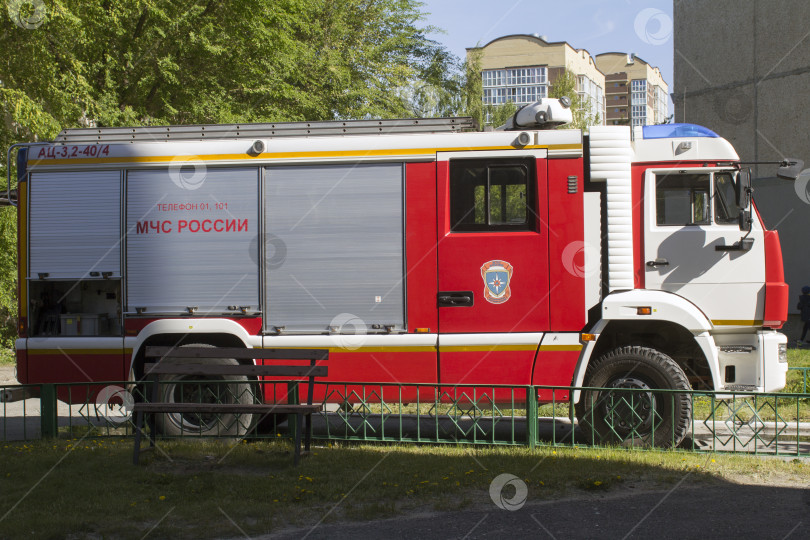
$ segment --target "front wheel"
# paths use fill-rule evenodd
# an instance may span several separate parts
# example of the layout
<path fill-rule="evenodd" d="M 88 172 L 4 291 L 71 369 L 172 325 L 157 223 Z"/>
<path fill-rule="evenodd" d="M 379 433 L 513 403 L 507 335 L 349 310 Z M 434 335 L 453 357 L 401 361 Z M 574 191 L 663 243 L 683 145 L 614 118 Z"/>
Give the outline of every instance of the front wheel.
<path fill-rule="evenodd" d="M 593 388 L 582 392 L 575 409 L 579 424 L 588 441 L 633 446 L 652 446 L 665 448 L 677 446 L 685 436 L 689 428 L 692 410 L 690 395 L 676 390 L 691 390 L 684 372 L 671 357 L 651 348 L 636 346 L 629 346 L 616 349 L 600 357 L 591 363 L 586 371 L 585 386 Z M 665 392 L 655 390 L 671 390 Z"/>

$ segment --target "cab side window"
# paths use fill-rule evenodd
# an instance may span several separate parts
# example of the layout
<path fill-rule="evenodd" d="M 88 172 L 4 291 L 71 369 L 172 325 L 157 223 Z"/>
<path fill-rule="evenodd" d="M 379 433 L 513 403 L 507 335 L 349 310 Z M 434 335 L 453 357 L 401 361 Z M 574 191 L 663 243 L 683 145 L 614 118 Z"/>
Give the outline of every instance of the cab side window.
<path fill-rule="evenodd" d="M 665 175 L 656 175 L 656 219 L 657 225 L 683 226 L 688 225 L 702 225 L 710 223 L 710 174 L 667 174 Z"/>
<path fill-rule="evenodd" d="M 450 197 L 451 231 L 518 231 L 535 230 L 535 217 L 533 181 L 534 177 L 534 159 L 510 159 L 498 160 L 454 160 L 450 162 Z"/>

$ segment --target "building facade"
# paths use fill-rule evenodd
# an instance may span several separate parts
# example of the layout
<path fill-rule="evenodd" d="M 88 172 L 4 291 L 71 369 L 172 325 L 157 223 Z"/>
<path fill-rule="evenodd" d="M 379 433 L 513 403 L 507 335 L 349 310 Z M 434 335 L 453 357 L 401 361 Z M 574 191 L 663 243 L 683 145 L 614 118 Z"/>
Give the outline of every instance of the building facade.
<path fill-rule="evenodd" d="M 597 55 L 595 59 L 596 65 L 605 74 L 606 84 L 605 95 L 606 125 L 627 125 L 638 126 L 665 123 L 668 117 L 668 85 L 664 80 L 659 68 L 652 66 L 633 54 L 610 52 Z"/>
<path fill-rule="evenodd" d="M 676 110 L 675 121 L 704 125 L 730 141 L 737 150 L 742 161 L 778 161 L 790 156 L 810 162 L 810 98 L 807 90 L 810 86 L 810 41 L 805 14 L 807 10 L 807 0 L 684 0 L 674 4 L 675 83 L 673 97 Z M 810 251 L 807 232 L 810 228 L 810 192 L 807 188 L 810 176 L 803 174 L 796 183 L 775 178 L 776 165 L 752 165 L 756 205 L 767 226 L 778 230 L 781 239 L 786 279 L 790 287 L 792 323 L 798 318 L 796 304 L 802 286 L 810 285 Z M 798 337 L 801 330 L 788 326 L 785 331 L 792 337 Z"/>
<path fill-rule="evenodd" d="M 577 91 L 589 108 L 588 113 L 592 118 L 599 117 L 599 123 L 604 123 L 605 114 L 604 103 L 605 76 L 597 67 L 593 58 L 585 49 L 575 49 L 566 42 L 548 42 L 538 35 L 510 35 L 495 39 L 482 47 L 467 49 L 468 56 L 480 51 L 480 65 L 482 72 L 483 104 L 500 105 L 511 102 L 519 106 L 527 104 L 548 96 L 557 78 L 567 69 L 572 71 L 577 80 Z"/>

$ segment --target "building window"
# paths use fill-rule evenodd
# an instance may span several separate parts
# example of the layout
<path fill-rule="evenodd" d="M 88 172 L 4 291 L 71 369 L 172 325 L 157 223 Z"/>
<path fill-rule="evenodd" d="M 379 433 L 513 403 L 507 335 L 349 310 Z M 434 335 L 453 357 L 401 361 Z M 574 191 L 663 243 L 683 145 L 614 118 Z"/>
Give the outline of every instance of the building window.
<path fill-rule="evenodd" d="M 521 105 L 532 103 L 547 96 L 548 83 L 546 67 L 527 67 L 523 68 L 517 68 L 486 70 L 482 70 L 483 96 L 483 104 L 500 105 L 510 102 Z"/>
<path fill-rule="evenodd" d="M 450 197 L 451 229 L 455 231 L 515 231 L 535 230 L 535 199 L 532 180 L 534 176 L 534 159 L 492 159 L 490 160 L 452 160 L 450 164 Z"/>
<path fill-rule="evenodd" d="M 593 119 L 598 115 L 600 120 L 600 124 L 604 124 L 605 110 L 605 106 L 604 91 L 602 87 L 585 75 L 579 75 L 577 79 L 578 85 L 578 95 L 588 111 L 589 116 Z"/>
<path fill-rule="evenodd" d="M 668 117 L 668 101 L 666 91 L 660 86 L 653 86 L 654 102 L 654 112 L 655 118 L 654 123 L 659 124 L 665 122 Z"/>
<path fill-rule="evenodd" d="M 631 81 L 631 122 L 633 126 L 640 126 L 647 125 L 648 121 L 647 114 L 647 80 L 635 80 Z"/>

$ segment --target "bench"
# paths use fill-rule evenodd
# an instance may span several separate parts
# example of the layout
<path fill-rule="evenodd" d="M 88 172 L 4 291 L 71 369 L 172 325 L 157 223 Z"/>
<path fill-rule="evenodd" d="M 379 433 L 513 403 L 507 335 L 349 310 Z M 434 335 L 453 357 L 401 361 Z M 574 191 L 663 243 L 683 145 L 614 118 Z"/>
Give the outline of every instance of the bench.
<path fill-rule="evenodd" d="M 134 464 L 138 465 L 145 419 L 149 418 L 149 430 L 150 447 L 155 447 L 155 415 L 175 413 L 220 414 L 290 414 L 296 417 L 294 465 L 298 466 L 301 455 L 302 425 L 305 436 L 305 451 L 309 452 L 311 440 L 311 414 L 322 411 L 322 404 L 313 404 L 314 382 L 317 377 L 326 377 L 328 373 L 327 366 L 316 365 L 317 361 L 328 361 L 328 349 L 256 349 L 217 347 L 180 347 L 146 346 L 145 357 L 157 361 L 144 364 L 144 376 L 147 380 L 146 401 L 135 403 L 132 411 L 135 417 L 135 441 L 133 459 Z M 159 399 L 161 375 L 183 376 L 191 380 L 200 380 L 206 377 L 221 377 L 225 380 L 245 377 L 259 379 L 263 377 L 285 377 L 292 390 L 288 393 L 294 403 L 224 403 L 166 402 Z M 253 360 L 309 360 L 309 365 L 276 364 L 266 365 L 253 364 Z M 307 381 L 307 393 L 306 404 L 298 401 L 297 383 Z M 229 357 L 238 361 L 250 360 L 251 364 L 227 365 L 210 361 Z M 272 383 L 286 381 L 273 379 Z"/>

